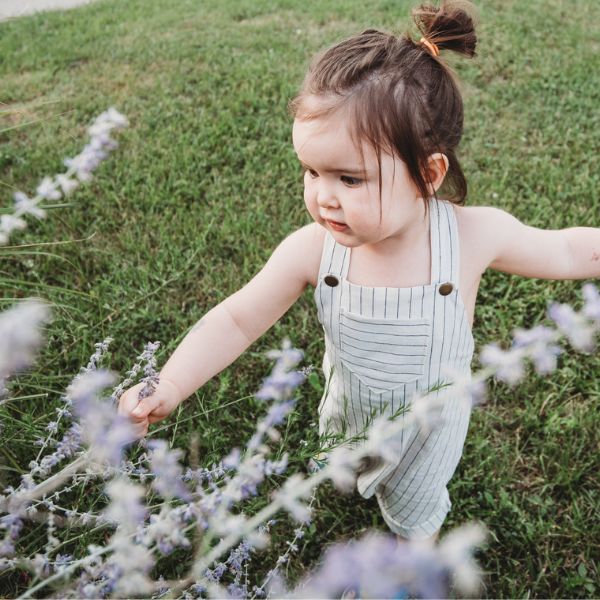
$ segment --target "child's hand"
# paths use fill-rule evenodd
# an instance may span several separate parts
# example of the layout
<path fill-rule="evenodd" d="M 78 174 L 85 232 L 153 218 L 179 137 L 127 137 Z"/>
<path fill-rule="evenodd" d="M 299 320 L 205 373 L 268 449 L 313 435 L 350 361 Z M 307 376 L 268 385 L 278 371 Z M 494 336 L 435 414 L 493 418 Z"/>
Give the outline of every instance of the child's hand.
<path fill-rule="evenodd" d="M 176 385 L 162 378 L 152 394 L 140 401 L 137 396 L 145 384 L 140 383 L 130 388 L 124 392 L 119 401 L 118 413 L 128 417 L 133 425 L 136 438 L 140 438 L 146 435 L 149 425 L 165 418 L 178 406 L 183 399 Z"/>

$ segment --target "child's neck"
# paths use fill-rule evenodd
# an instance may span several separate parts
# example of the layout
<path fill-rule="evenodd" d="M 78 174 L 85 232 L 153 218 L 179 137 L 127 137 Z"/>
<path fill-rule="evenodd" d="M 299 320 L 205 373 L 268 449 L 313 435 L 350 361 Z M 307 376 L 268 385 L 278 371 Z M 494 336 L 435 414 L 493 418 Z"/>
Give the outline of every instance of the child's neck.
<path fill-rule="evenodd" d="M 431 262 L 429 216 L 424 210 L 400 232 L 376 244 L 365 244 L 352 249 L 350 264 L 347 276 L 349 281 L 361 285 L 376 287 L 411 287 L 429 284 L 431 279 Z"/>
<path fill-rule="evenodd" d="M 425 209 L 425 203 L 421 201 L 416 209 L 412 218 L 405 226 L 394 235 L 383 240 L 375 244 L 365 244 L 360 247 L 360 252 L 385 261 L 387 257 L 394 258 L 400 255 L 404 256 L 408 255 L 425 241 L 429 244 L 429 214 Z"/>

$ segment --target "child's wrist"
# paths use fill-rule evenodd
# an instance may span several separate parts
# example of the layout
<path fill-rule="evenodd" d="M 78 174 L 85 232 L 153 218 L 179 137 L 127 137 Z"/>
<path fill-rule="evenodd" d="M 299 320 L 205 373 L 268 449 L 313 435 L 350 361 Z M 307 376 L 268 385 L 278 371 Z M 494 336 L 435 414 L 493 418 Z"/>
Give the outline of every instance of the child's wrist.
<path fill-rule="evenodd" d="M 178 406 L 185 398 L 181 390 L 177 384 L 169 378 L 159 375 L 160 384 L 170 386 L 174 391 L 177 404 Z"/>

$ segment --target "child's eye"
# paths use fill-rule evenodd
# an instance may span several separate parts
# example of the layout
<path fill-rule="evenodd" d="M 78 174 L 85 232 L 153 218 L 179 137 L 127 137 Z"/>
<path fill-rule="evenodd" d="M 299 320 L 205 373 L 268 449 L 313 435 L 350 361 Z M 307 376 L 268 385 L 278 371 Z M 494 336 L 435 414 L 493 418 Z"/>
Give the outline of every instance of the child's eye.
<path fill-rule="evenodd" d="M 357 186 L 361 184 L 362 180 L 358 178 L 343 175 L 340 178 L 342 182 L 349 186 Z"/>
<path fill-rule="evenodd" d="M 311 178 L 313 178 L 313 179 L 318 177 L 318 173 L 315 171 L 311 169 L 305 169 L 305 172 L 308 173 Z"/>

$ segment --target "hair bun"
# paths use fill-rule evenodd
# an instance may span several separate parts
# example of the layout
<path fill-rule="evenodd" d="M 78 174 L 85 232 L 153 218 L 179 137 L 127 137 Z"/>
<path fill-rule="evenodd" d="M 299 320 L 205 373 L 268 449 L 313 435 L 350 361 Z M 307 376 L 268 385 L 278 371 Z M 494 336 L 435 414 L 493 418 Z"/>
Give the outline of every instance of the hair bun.
<path fill-rule="evenodd" d="M 437 46 L 440 50 L 445 49 L 452 50 L 470 57 L 474 57 L 477 41 L 475 31 L 474 18 L 475 8 L 473 4 L 467 0 L 442 0 L 441 5 L 437 7 L 425 4 L 413 10 L 413 18 L 419 30 L 426 39 Z"/>

